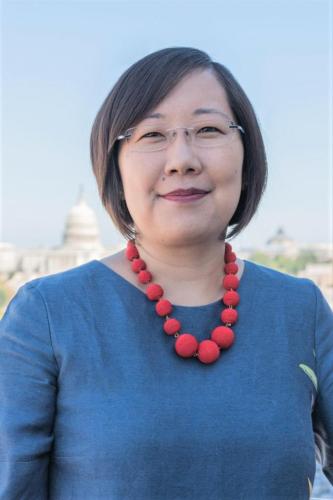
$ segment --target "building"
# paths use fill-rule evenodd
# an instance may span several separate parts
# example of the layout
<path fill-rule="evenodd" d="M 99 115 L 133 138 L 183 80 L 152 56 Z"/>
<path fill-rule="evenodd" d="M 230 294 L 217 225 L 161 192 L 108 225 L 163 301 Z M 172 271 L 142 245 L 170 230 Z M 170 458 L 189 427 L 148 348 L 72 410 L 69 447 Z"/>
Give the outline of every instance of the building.
<path fill-rule="evenodd" d="M 66 218 L 61 245 L 49 248 L 45 247 L 33 248 L 19 248 L 9 243 L 0 243 L 0 279 L 14 294 L 20 286 L 34 278 L 56 273 L 77 266 L 94 259 L 99 259 L 118 250 L 118 248 L 106 248 L 101 243 L 98 223 L 94 212 L 85 199 L 81 188 L 76 204 L 70 210 Z"/>
<path fill-rule="evenodd" d="M 282 227 L 279 227 L 275 233 L 270 237 L 262 247 L 258 248 L 250 247 L 237 249 L 237 255 L 241 258 L 255 261 L 259 259 L 258 263 L 262 263 L 270 267 L 274 267 L 280 256 L 290 262 L 304 262 L 304 255 L 309 260 L 295 275 L 310 279 L 316 283 L 320 288 L 329 304 L 333 309 L 333 248 L 331 243 L 321 243 L 303 244 L 299 243 L 288 236 Z M 278 266 L 284 272 L 288 271 L 282 269 Z"/>
<path fill-rule="evenodd" d="M 279 227 L 276 232 L 272 237 L 267 240 L 265 250 L 268 255 L 273 256 L 279 255 L 283 255 L 287 257 L 292 257 L 292 258 L 297 256 L 299 252 L 299 248 L 296 242 L 292 238 L 287 235 L 282 227 Z"/>

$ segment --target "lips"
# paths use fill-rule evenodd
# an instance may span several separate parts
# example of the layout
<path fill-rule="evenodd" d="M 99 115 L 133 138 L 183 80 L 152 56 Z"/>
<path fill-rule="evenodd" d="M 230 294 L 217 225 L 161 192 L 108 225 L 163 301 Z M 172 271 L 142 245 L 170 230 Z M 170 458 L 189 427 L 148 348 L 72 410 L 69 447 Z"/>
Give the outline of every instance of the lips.
<path fill-rule="evenodd" d="M 206 190 L 201 189 L 197 188 L 189 188 L 187 189 L 180 189 L 169 192 L 160 196 L 181 196 L 181 197 L 185 196 L 189 196 L 197 194 L 205 194 L 209 192 Z"/>
<path fill-rule="evenodd" d="M 180 189 L 172 191 L 160 196 L 165 200 L 169 200 L 167 201 L 182 203 L 180 204 L 195 202 L 193 201 L 199 200 L 206 196 L 209 192 L 209 191 L 197 188 L 190 188 L 186 189 Z"/>

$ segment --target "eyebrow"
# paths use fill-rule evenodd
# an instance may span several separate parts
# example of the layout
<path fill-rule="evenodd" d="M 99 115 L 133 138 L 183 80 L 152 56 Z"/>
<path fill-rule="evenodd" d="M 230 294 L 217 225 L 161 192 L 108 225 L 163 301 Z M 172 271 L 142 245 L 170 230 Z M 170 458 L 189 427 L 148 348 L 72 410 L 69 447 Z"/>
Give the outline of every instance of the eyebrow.
<path fill-rule="evenodd" d="M 196 116 L 204 114 L 219 114 L 230 119 L 230 117 L 225 113 L 217 109 L 213 108 L 198 108 L 192 112 L 192 116 Z M 144 117 L 144 120 L 150 118 L 166 118 L 166 115 L 157 112 L 148 115 Z"/>

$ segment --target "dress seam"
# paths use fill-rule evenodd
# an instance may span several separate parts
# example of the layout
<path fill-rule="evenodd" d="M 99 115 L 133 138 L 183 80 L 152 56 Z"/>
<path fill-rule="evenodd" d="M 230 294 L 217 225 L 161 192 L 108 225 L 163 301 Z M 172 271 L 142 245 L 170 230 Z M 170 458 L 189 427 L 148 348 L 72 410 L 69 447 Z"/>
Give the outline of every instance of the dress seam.
<path fill-rule="evenodd" d="M 45 310 L 47 319 L 48 327 L 49 338 L 53 356 L 58 372 L 58 374 L 60 370 L 57 359 L 55 354 L 53 342 L 51 328 L 50 322 L 49 313 L 46 301 L 44 297 L 38 288 L 32 284 L 29 284 L 29 288 L 30 287 L 37 292 L 41 299 Z"/>

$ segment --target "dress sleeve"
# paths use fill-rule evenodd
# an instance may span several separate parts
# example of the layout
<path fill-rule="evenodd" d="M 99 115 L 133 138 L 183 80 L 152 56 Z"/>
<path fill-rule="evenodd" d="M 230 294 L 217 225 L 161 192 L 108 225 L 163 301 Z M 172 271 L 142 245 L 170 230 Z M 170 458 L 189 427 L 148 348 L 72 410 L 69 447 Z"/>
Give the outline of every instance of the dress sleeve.
<path fill-rule="evenodd" d="M 57 374 L 58 370 L 52 347 L 46 305 L 38 289 L 29 282 L 21 287 L 9 304 L 0 323 L 0 500 L 26 499 L 43 500 L 48 499 L 48 472 L 49 454 L 53 441 L 53 422 L 55 411 Z"/>
<path fill-rule="evenodd" d="M 318 287 L 314 285 L 316 294 L 317 306 L 316 306 L 315 341 L 316 369 L 316 373 L 318 381 L 318 391 L 316 401 L 312 415 L 313 428 L 316 448 L 316 459 L 321 464 L 323 472 L 333 486 L 333 313 L 329 305 Z"/>

